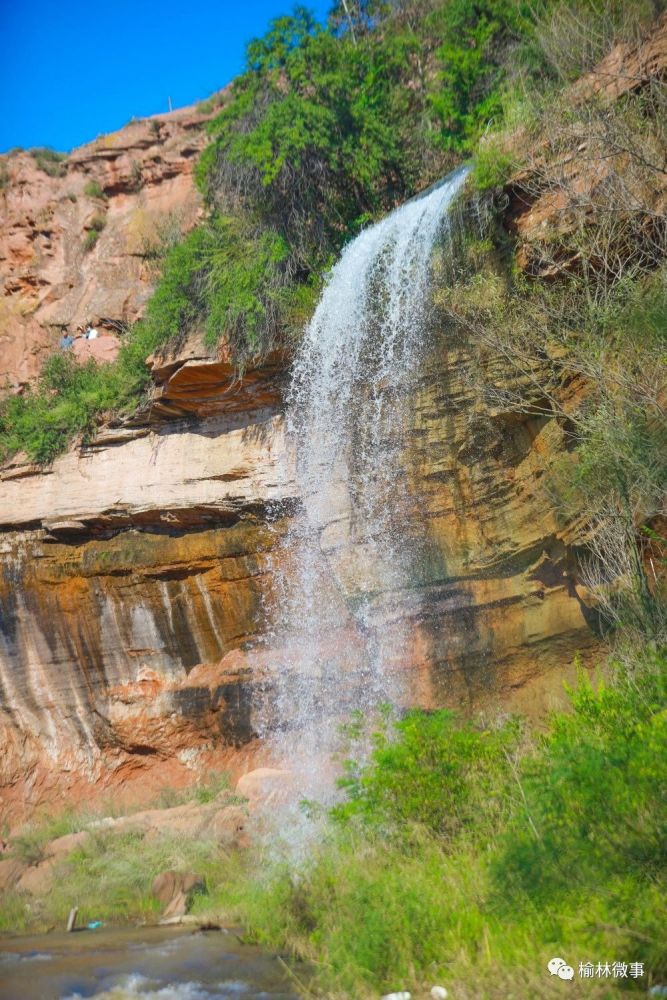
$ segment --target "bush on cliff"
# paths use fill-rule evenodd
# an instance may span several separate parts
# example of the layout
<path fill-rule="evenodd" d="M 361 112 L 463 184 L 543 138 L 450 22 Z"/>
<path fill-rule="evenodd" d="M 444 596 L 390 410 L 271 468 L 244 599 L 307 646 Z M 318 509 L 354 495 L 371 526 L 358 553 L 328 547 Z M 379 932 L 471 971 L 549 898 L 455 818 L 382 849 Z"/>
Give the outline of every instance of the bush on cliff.
<path fill-rule="evenodd" d="M 22 396 L 0 403 L 0 457 L 23 451 L 39 462 L 49 462 L 77 436 L 88 439 L 104 415 L 128 410 L 140 401 L 149 378 L 143 362 L 158 345 L 201 330 L 210 346 L 226 340 L 240 369 L 269 351 L 277 342 L 301 331 L 313 308 L 323 274 L 345 241 L 362 226 L 450 168 L 474 139 L 497 104 L 513 53 L 532 31 L 528 8 L 521 0 L 482 0 L 473 6 L 466 0 L 406 0 L 399 4 L 362 4 L 349 16 L 335 5 L 328 25 L 319 25 L 303 7 L 273 21 L 265 35 L 248 44 L 246 67 L 210 125 L 211 139 L 196 170 L 211 209 L 209 217 L 180 243 L 160 255 L 161 275 L 143 320 L 128 335 L 116 365 L 87 365 L 80 371 L 60 358 L 48 362 L 40 383 Z M 65 166 L 59 153 L 34 151 L 40 165 L 60 171 Z M 52 384 L 51 366 L 62 369 L 57 385 Z M 91 250 L 98 238 L 92 230 L 84 241 Z M 88 184 L 86 193 L 100 194 Z"/>
<path fill-rule="evenodd" d="M 490 116 L 498 112 L 513 53 L 524 44 L 533 27 L 527 5 L 517 0 L 482 0 L 478 3 L 406 0 L 398 5 L 377 3 L 348 10 L 335 6 L 328 26 L 319 25 L 303 7 L 272 22 L 266 35 L 248 44 L 246 71 L 233 82 L 231 94 L 209 126 L 212 139 L 199 160 L 196 177 L 210 205 L 223 214 L 245 215 L 261 236 L 282 241 L 282 279 L 296 288 L 318 277 L 345 243 L 359 228 L 451 169 L 471 145 Z M 279 314 L 265 309 L 247 322 L 213 294 L 205 309 L 217 337 L 230 335 L 235 348 L 244 348 L 244 331 L 251 343 L 267 344 L 284 333 Z"/>
<path fill-rule="evenodd" d="M 67 448 L 72 439 L 78 437 L 85 442 L 91 439 L 104 414 L 121 413 L 135 409 L 149 381 L 149 372 L 145 360 L 159 343 L 155 330 L 148 321 L 136 325 L 122 346 L 117 360 L 111 364 L 98 364 L 93 359 L 80 366 L 69 352 L 59 351 L 45 362 L 37 384 L 21 395 L 8 397 L 0 402 L 0 461 L 18 452 L 25 452 L 31 460 L 42 463 L 50 462 Z"/>

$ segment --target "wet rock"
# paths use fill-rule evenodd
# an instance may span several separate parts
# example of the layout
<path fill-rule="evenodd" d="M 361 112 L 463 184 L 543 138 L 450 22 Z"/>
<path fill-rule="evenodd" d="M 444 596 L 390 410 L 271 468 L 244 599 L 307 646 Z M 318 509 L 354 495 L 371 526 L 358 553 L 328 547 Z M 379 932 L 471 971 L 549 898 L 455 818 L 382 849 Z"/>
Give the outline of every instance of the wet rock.
<path fill-rule="evenodd" d="M 236 788 L 237 793 L 247 799 L 250 809 L 256 809 L 260 807 L 274 806 L 288 799 L 293 785 L 293 776 L 290 771 L 264 767 L 253 770 L 242 776 L 237 783 Z"/>

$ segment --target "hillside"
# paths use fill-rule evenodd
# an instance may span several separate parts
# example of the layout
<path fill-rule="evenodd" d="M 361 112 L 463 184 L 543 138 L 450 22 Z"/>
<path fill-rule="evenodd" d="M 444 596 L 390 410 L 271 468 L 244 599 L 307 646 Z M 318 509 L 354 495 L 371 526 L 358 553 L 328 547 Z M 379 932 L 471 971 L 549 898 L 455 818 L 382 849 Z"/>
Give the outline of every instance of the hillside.
<path fill-rule="evenodd" d="M 42 927 L 76 903 L 68 889 L 46 897 L 60 872 L 112 919 L 146 917 L 149 882 L 167 854 L 179 870 L 205 869 L 208 897 L 190 901 L 200 919 L 241 920 L 256 940 L 313 962 L 318 995 L 364 997 L 403 987 L 423 992 L 439 976 L 456 997 L 556 997 L 563 984 L 543 972 L 549 958 L 642 963 L 636 982 L 570 983 L 581 997 L 664 983 L 665 675 L 667 640 L 667 380 L 667 13 L 660 2 L 406 0 L 396 4 L 335 3 L 324 26 L 299 7 L 249 44 L 244 74 L 202 106 L 136 122 L 69 155 L 17 151 L 0 160 L 2 400 L 0 404 L 0 815 L 14 844 L 0 872 L 11 920 Z M 90 325 L 103 336 L 61 348 L 60 337 Z M 113 899 L 106 901 L 100 859 L 108 857 Z M 110 804 L 142 818 L 102 819 Z M 66 806 L 65 830 L 50 822 Z"/>

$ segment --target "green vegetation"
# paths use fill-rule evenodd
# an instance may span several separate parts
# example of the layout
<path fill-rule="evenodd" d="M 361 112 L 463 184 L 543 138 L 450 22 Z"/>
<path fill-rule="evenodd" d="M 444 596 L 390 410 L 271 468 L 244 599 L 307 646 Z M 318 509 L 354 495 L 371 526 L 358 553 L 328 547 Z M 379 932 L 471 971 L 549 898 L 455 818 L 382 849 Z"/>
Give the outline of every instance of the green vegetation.
<path fill-rule="evenodd" d="M 303 7 L 273 22 L 265 36 L 248 44 L 246 70 L 234 83 L 230 94 L 209 99 L 220 111 L 210 124 L 211 140 L 197 167 L 197 179 L 208 200 L 209 217 L 179 245 L 153 255 L 162 273 L 146 320 L 127 336 L 127 352 L 132 356 L 131 377 L 124 384 L 125 360 L 109 373 L 87 368 L 85 403 L 74 400 L 79 378 L 74 374 L 54 388 L 48 376 L 21 401 L 0 404 L 0 454 L 23 450 L 38 461 L 49 461 L 79 433 L 88 436 L 106 411 L 123 412 L 139 401 L 147 379 L 138 375 L 138 351 L 184 337 L 193 330 L 203 331 L 208 345 L 227 342 L 240 369 L 256 361 L 274 347 L 298 335 L 312 310 L 322 279 L 344 242 L 364 224 L 443 174 L 472 148 L 489 115 L 500 105 L 504 82 L 532 34 L 529 6 L 520 0 L 484 0 L 473 7 L 465 0 L 409 0 L 399 5 L 372 3 L 347 8 L 335 5 L 327 26 L 316 23 Z M 63 155 L 46 150 L 32 151 L 42 170 L 64 171 Z M 101 228 L 93 226 L 83 238 L 85 252 L 94 248 Z M 98 198 L 104 193 L 94 180 L 86 186 L 86 196 Z M 67 420 L 53 421 L 50 413 L 67 413 Z"/>
<path fill-rule="evenodd" d="M 90 228 L 87 231 L 83 243 L 84 252 L 90 251 L 95 246 L 100 235 L 106 225 L 106 217 L 99 215 L 95 215 L 88 224 Z"/>
<path fill-rule="evenodd" d="M 0 162 L 0 191 L 6 190 L 9 186 L 11 182 L 11 175 L 7 163 L 3 161 L 4 162 Z"/>
<path fill-rule="evenodd" d="M 471 152 L 476 152 L 475 182 L 481 191 L 496 188 L 523 159 L 497 130 L 505 122 L 514 129 L 518 116 L 542 123 L 540 108 L 549 107 L 564 80 L 589 67 L 615 38 L 632 37 L 654 12 L 655 3 L 641 2 L 630 20 L 624 3 L 593 4 L 591 0 L 541 0 L 537 5 L 518 0 L 404 0 L 399 4 L 370 3 L 334 5 L 327 25 L 318 24 L 303 7 L 273 21 L 265 35 L 247 45 L 246 71 L 233 82 L 230 92 L 209 99 L 220 111 L 209 124 L 211 139 L 197 165 L 197 179 L 209 205 L 209 217 L 178 246 L 152 254 L 161 272 L 148 324 L 151 336 L 139 329 L 135 341 L 155 346 L 202 331 L 210 347 L 225 341 L 241 369 L 299 334 L 314 304 L 322 278 L 343 244 L 363 225 L 445 173 Z M 119 387 L 118 397 L 99 395 L 112 410 L 127 408 L 132 390 L 143 389 L 145 378 L 121 388 L 120 381 L 104 377 Z M 556 43 L 565 31 L 579 61 L 562 64 L 565 56 Z M 39 150 L 39 162 L 62 169 L 62 154 Z M 44 451 L 12 434 L 13 443 L 34 455 Z M 83 239 L 86 252 L 95 246 L 100 229 L 90 229 Z M 7 455 L 6 419 L 0 411 L 1 450 Z M 62 435 L 60 451 L 81 428 L 73 424 L 71 433 Z M 92 181 L 85 194 L 97 198 L 104 192 Z M 496 132 L 477 143 L 492 124 Z M 29 405 L 40 407 L 32 393 Z"/>
<path fill-rule="evenodd" d="M 115 364 L 99 365 L 92 360 L 80 366 L 69 353 L 60 352 L 50 357 L 44 365 L 38 384 L 23 395 L 6 398 L 0 409 L 0 439 L 2 456 L 7 457 L 19 451 L 25 451 L 29 458 L 42 463 L 52 461 L 73 437 L 78 436 L 85 442 L 91 438 L 103 413 L 113 411 L 120 413 L 134 410 L 149 379 L 144 359 L 156 345 L 151 328 L 144 324 L 136 328 L 131 338 L 123 345 Z"/>
<path fill-rule="evenodd" d="M 159 838 L 100 830 L 89 817 L 65 816 L 14 841 L 14 850 L 27 860 L 39 861 L 46 839 L 88 826 L 93 835 L 58 865 L 55 890 L 36 902 L 15 893 L 4 894 L 0 928 L 24 929 L 62 924 L 71 905 L 82 905 L 82 918 L 119 922 L 157 917 L 149 886 L 157 873 L 170 868 L 203 874 L 207 891 L 193 900 L 193 913 L 203 919 L 242 920 L 253 940 L 311 961 L 323 994 L 365 998 L 390 989 L 418 989 L 437 981 L 460 997 L 555 996 L 545 963 L 560 952 L 574 965 L 588 961 L 645 963 L 644 979 L 622 984 L 631 988 L 665 980 L 667 957 L 664 935 L 667 879 L 667 654 L 650 646 L 616 659 L 605 679 L 592 683 L 584 675 L 570 694 L 570 711 L 556 713 L 538 732 L 512 719 L 484 725 L 462 720 L 449 711 L 411 712 L 398 722 L 383 714 L 375 733 L 370 761 L 360 764 L 353 755 L 365 739 L 367 721 L 358 716 L 346 730 L 351 755 L 340 784 L 346 798 L 325 817 L 316 817 L 318 841 L 306 859 L 281 861 L 274 850 L 257 846 L 243 855 L 228 856 L 214 843 L 165 834 Z M 226 781 L 215 776 L 194 794 L 202 802 L 224 790 Z M 590 996 L 609 997 L 609 981 L 592 982 Z"/>
<path fill-rule="evenodd" d="M 341 782 L 342 802 L 318 819 L 324 834 L 310 856 L 296 865 L 261 851 L 227 860 L 211 845 L 99 835 L 63 864 L 58 890 L 41 911 L 42 920 L 62 920 L 71 902 L 86 898 L 91 917 L 146 916 L 154 912 L 147 888 L 159 867 L 184 866 L 206 874 L 208 895 L 195 901 L 195 912 L 242 921 L 255 940 L 313 961 L 322 990 L 356 998 L 442 981 L 456 997 L 554 996 L 545 963 L 560 952 L 571 962 L 644 962 L 650 983 L 666 979 L 667 607 L 665 581 L 664 497 L 667 493 L 667 425 L 664 412 L 667 347 L 667 226 L 662 209 L 667 114 L 660 80 L 613 103 L 592 97 L 577 102 L 562 88 L 595 64 L 617 39 L 631 41 L 664 6 L 661 2 L 407 0 L 399 4 L 337 4 L 325 28 L 300 7 L 248 46 L 247 66 L 210 124 L 211 139 L 196 172 L 210 212 L 182 241 L 164 240 L 149 251 L 162 273 L 143 320 L 127 334 L 116 364 L 77 366 L 65 352 L 48 359 L 38 386 L 0 406 L 1 456 L 23 450 L 39 462 L 50 461 L 75 434 L 88 441 L 105 412 L 128 413 L 141 399 L 148 381 L 144 360 L 158 346 L 199 331 L 210 345 L 227 342 L 240 369 L 297 334 L 312 309 L 322 276 L 346 240 L 364 224 L 474 152 L 468 224 L 456 235 L 454 253 L 436 259 L 436 307 L 446 336 L 475 346 L 478 385 L 496 414 L 525 414 L 538 430 L 546 420 L 563 441 L 563 458 L 546 469 L 556 515 L 578 516 L 586 546 L 580 561 L 600 625 L 615 642 L 612 663 L 594 685 L 583 677 L 570 695 L 570 707 L 537 732 L 518 719 L 479 725 L 446 712 L 412 712 L 398 722 L 380 719 L 370 763 L 354 758 L 368 720 L 356 719 L 346 728 L 351 749 Z M 527 200 L 547 192 L 567 207 L 556 230 L 518 246 L 502 224 L 506 201 L 499 188 L 522 167 Z M 589 192 L 560 168 L 582 150 L 600 182 Z M 47 834 L 33 830 L 16 843 L 21 857 L 38 860 Z M 24 899 L 6 897 L 1 926 L 27 919 Z M 599 979 L 587 995 L 608 997 L 611 984 Z M 515 378 L 494 379 L 498 359 Z"/>
<path fill-rule="evenodd" d="M 44 858 L 47 845 L 51 841 L 65 835 L 78 832 L 84 828 L 91 818 L 88 814 L 69 809 L 55 815 L 35 820 L 21 830 L 20 834 L 12 839 L 12 855 L 17 858 L 29 864 L 39 864 Z"/>
<path fill-rule="evenodd" d="M 221 91 L 220 91 L 213 94 L 198 104 L 197 109 L 198 113 L 204 115 L 211 114 L 223 104 L 226 95 Z"/>
<path fill-rule="evenodd" d="M 86 233 L 83 242 L 83 246 L 84 252 L 90 252 L 95 246 L 99 237 L 99 231 L 92 229 Z"/>
<path fill-rule="evenodd" d="M 95 199 L 101 199 L 105 197 L 104 191 L 99 182 L 95 180 L 88 181 L 84 188 L 84 194 L 88 197 Z"/>
<path fill-rule="evenodd" d="M 227 792 L 220 804 L 241 805 L 246 801 L 229 792 L 229 775 L 225 772 L 211 772 L 195 785 L 184 789 L 165 789 L 154 802 L 127 808 L 116 800 L 94 809 L 68 810 L 53 816 L 37 817 L 11 840 L 11 856 L 28 864 L 37 865 L 47 857 L 49 842 L 69 834 L 86 831 L 88 835 L 77 848 L 57 861 L 53 886 L 45 896 L 36 899 L 17 891 L 3 892 L 0 907 L 0 933 L 42 930 L 64 925 L 71 906 L 80 906 L 81 922 L 97 919 L 116 924 L 131 920 L 157 920 L 160 908 L 149 892 L 155 875 L 166 870 L 203 873 L 207 885 L 214 886 L 222 882 L 230 861 L 215 841 L 174 834 L 167 830 L 157 835 L 146 836 L 140 830 L 115 832 L 99 824 L 103 817 L 127 816 L 147 808 L 167 809 L 193 802 L 202 805 L 212 802 Z"/>
<path fill-rule="evenodd" d="M 266 333 L 269 324 L 280 325 L 283 330 L 300 330 L 317 289 L 314 284 L 300 287 L 290 286 L 284 264 L 288 253 L 284 240 L 275 233 L 254 234 L 233 218 L 217 216 L 209 224 L 193 231 L 167 254 L 164 262 L 162 278 L 151 301 L 151 321 L 165 340 L 177 340 L 194 327 L 204 328 L 207 343 L 214 346 L 224 334 L 235 351 L 240 365 L 249 357 L 257 357 L 269 349 Z"/>
<path fill-rule="evenodd" d="M 616 665 L 613 683 L 581 681 L 571 693 L 571 712 L 554 715 L 546 732 L 532 735 L 510 721 L 487 729 L 459 720 L 449 712 L 411 713 L 388 731 L 385 723 L 375 736 L 375 749 L 369 764 L 349 763 L 343 784 L 348 800 L 333 810 L 328 833 L 302 865 L 265 863 L 260 873 L 212 885 L 210 897 L 197 901 L 196 910 L 242 917 L 256 941 L 288 950 L 315 963 L 319 985 L 328 995 L 371 996 L 385 990 L 417 988 L 438 980 L 462 997 L 551 996 L 546 961 L 561 952 L 575 962 L 628 960 L 645 963 L 646 981 L 664 981 L 667 967 L 665 940 L 667 858 L 664 849 L 667 826 L 667 770 L 667 658 L 649 649 L 632 659 L 632 669 Z M 598 996 L 608 996 L 609 985 L 600 982 Z"/>
<path fill-rule="evenodd" d="M 48 147 L 40 147 L 29 150 L 30 154 L 34 159 L 37 166 L 40 170 L 52 177 L 61 177 L 65 175 L 67 171 L 67 154 L 58 152 Z"/>
<path fill-rule="evenodd" d="M 0 910 L 0 932 L 11 933 L 64 926 L 71 906 L 79 906 L 81 924 L 95 919 L 117 924 L 129 921 L 158 921 L 161 906 L 151 895 L 151 885 L 156 875 L 166 870 L 205 872 L 209 880 L 221 880 L 226 861 L 215 842 L 165 833 L 158 836 L 147 837 L 139 832 L 116 833 L 107 830 L 93 829 L 84 843 L 58 864 L 52 889 L 43 897 L 35 901 L 16 891 L 3 894 Z"/>

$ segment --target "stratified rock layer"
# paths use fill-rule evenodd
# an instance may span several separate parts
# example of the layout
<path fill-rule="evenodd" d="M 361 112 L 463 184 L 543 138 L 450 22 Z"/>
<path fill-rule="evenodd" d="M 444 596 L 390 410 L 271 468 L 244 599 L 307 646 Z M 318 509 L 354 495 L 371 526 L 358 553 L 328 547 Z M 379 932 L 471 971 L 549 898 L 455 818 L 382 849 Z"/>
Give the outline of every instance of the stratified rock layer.
<path fill-rule="evenodd" d="M 301 506 L 284 432 L 283 405 L 287 358 L 278 354 L 238 378 L 227 357 L 213 357 L 195 336 L 177 351 L 150 359 L 155 388 L 150 404 L 121 426 L 107 427 L 95 441 L 41 470 L 16 459 L 0 473 L 0 818 L 54 802 L 114 794 L 141 799 L 161 785 L 186 785 L 213 766 L 241 774 L 250 767 L 272 765 L 260 737 L 286 721 L 272 714 L 272 677 L 291 666 L 290 639 L 275 620 L 277 578 L 290 577 L 290 551 L 280 543 Z M 557 703 L 578 653 L 585 663 L 599 652 L 594 616 L 583 603 L 577 568 L 577 525 L 558 522 L 546 484 L 568 443 L 558 420 L 490 408 L 481 397 L 479 371 L 508 398 L 520 394 L 511 364 L 460 335 L 441 330 L 417 375 L 404 444 L 399 531 L 407 570 L 403 589 L 390 593 L 372 585 L 373 619 L 397 643 L 392 669 L 404 674 L 405 702 L 431 707 L 445 704 L 488 715 L 515 710 L 537 715 Z M 43 353 L 65 329 L 93 322 L 112 329 L 139 316 L 154 277 L 145 254 L 166 220 L 182 230 L 194 222 L 200 209 L 191 179 L 195 155 L 204 143 L 203 117 L 187 111 L 136 123 L 71 155 L 63 178 L 49 178 L 25 153 L 12 157 L 0 222 L 2 378 L 17 386 L 33 378 Z M 359 576 L 373 582 L 373 568 L 356 542 L 345 489 L 320 538 L 341 614 L 316 650 L 345 682 L 333 689 L 329 711 L 342 716 L 354 705 L 361 649 L 354 610 Z M 568 221 L 562 202 L 522 174 L 509 185 L 508 225 L 519 235 L 521 266 L 539 276 L 540 244 Z M 587 192 L 599 175 L 573 154 L 574 188 Z M 664 65 L 664 20 L 640 65 Z M 107 223 L 92 251 L 82 250 L 92 217 L 102 212 Z M 90 180 L 97 181 L 105 198 L 84 194 Z M 576 400 L 581 386 L 565 388 Z"/>
<path fill-rule="evenodd" d="M 300 504 L 285 443 L 280 399 L 285 377 L 276 361 L 234 383 L 222 362 L 202 357 L 191 344 L 182 358 L 155 362 L 162 388 L 156 415 L 146 414 L 144 426 L 109 429 L 91 447 L 64 455 L 45 471 L 17 464 L 5 470 L 0 492 L 1 570 L 0 669 L 3 756 L 0 774 L 4 811 L 58 797 L 73 798 L 118 786 L 144 796 L 146 786 L 185 784 L 213 765 L 239 771 L 264 758 L 256 736 L 282 721 L 271 717 L 270 676 L 289 656 L 270 643 L 275 572 L 290 572 L 280 540 Z M 576 652 L 594 651 L 596 641 L 576 592 L 576 570 L 544 488 L 545 471 L 565 445 L 557 422 L 489 412 L 474 387 L 475 349 L 442 333 L 419 379 L 406 440 L 405 544 L 412 565 L 404 592 L 384 597 L 388 632 L 397 618 L 409 627 L 410 647 L 393 666 L 408 678 L 409 701 L 429 706 L 447 704 L 489 712 L 517 708 L 538 714 L 557 699 Z M 344 578 L 360 560 L 345 514 L 323 530 L 323 547 Z M 326 638 L 333 660 L 348 659 L 350 691 L 354 686 L 355 639 L 352 614 Z M 189 419 L 168 420 L 160 408 L 176 375 L 178 412 L 188 411 Z M 496 358 L 493 378 L 513 378 Z"/>
<path fill-rule="evenodd" d="M 19 152 L 0 158 L 4 181 L 0 194 L 0 389 L 16 389 L 35 378 L 43 360 L 65 330 L 71 333 L 90 324 L 115 331 L 140 316 L 156 276 L 151 258 L 165 240 L 173 239 L 196 222 L 201 204 L 192 180 L 193 165 L 206 140 L 206 117 L 189 107 L 172 113 L 139 120 L 74 151 L 61 165 L 46 164 L 57 176 L 46 173 L 29 152 Z M 103 226 L 96 241 L 90 233 Z"/>

